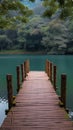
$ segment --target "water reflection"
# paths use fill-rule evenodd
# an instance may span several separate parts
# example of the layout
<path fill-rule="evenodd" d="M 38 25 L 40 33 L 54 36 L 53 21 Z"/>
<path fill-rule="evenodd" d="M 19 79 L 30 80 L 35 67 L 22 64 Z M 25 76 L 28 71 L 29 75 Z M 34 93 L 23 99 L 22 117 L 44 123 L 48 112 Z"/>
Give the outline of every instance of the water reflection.
<path fill-rule="evenodd" d="M 68 114 L 70 119 L 73 121 L 73 111 L 69 110 L 69 114 Z"/>
<path fill-rule="evenodd" d="M 1 125 L 2 124 L 5 117 L 6 117 L 5 113 L 5 109 L 8 109 L 8 101 L 6 99 L 2 98 L 0 98 L 0 127 Z"/>

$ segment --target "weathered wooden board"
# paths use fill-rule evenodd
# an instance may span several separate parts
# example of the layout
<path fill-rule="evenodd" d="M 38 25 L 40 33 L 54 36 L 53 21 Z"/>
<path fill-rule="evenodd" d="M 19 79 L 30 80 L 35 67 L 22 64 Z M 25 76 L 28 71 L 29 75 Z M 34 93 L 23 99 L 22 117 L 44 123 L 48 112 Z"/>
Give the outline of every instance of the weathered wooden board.
<path fill-rule="evenodd" d="M 19 92 L 17 96 L 16 97 L 16 106 L 11 108 L 10 112 L 8 113 L 7 117 L 4 121 L 2 125 L 1 130 L 73 130 L 73 124 L 68 117 L 68 116 L 65 110 L 59 106 L 59 100 L 57 95 L 54 89 L 53 90 L 53 86 L 47 76 L 45 72 L 35 71 L 31 72 L 29 72 L 28 76 L 27 76 L 25 81 L 23 82 L 22 87 Z"/>

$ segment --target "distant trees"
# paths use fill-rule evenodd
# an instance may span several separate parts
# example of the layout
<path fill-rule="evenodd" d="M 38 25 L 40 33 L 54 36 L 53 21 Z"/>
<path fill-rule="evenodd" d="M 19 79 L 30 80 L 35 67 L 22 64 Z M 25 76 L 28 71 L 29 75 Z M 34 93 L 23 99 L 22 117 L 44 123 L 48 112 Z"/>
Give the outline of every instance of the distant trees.
<path fill-rule="evenodd" d="M 12 48 L 11 47 L 11 45 L 12 41 L 5 35 L 0 35 L 0 50 L 4 50 Z"/>
<path fill-rule="evenodd" d="M 62 25 L 62 23 L 55 21 L 52 23 L 51 23 L 46 33 L 46 34 L 42 39 L 42 46 L 43 44 L 46 50 L 46 52 L 55 53 L 65 53 L 65 51 L 67 48 L 67 44 L 66 44 L 69 40 L 67 36 L 68 31 L 66 27 L 64 26 L 66 25 Z"/>
<path fill-rule="evenodd" d="M 36 16 L 32 18 L 29 23 L 27 23 L 25 27 L 23 24 L 23 26 L 20 24 L 19 28 L 15 30 L 7 30 L 3 32 L 4 31 L 0 31 L 0 50 L 13 49 L 21 49 L 25 51 L 39 51 L 51 54 L 60 54 L 71 53 L 72 55 L 73 51 L 73 22 L 70 23 L 68 27 L 67 24 L 69 23 L 65 23 L 68 21 L 65 22 L 58 19 L 57 21 L 56 18 L 52 19 L 49 23 L 48 21 L 50 20 L 46 19 L 46 20 L 40 17 L 40 16 Z"/>
<path fill-rule="evenodd" d="M 48 17 L 50 18 L 46 18 L 46 19 L 38 15 L 37 17 L 37 15 L 30 18 L 30 22 L 27 23 L 28 19 L 28 18 L 32 13 L 32 11 L 30 10 L 21 3 L 20 0 L 1 0 L 0 3 L 0 28 L 2 28 L 0 31 L 0 50 L 13 49 L 22 49 L 25 51 L 40 51 L 51 54 L 58 54 L 73 53 L 73 22 L 72 13 L 73 7 L 72 9 L 73 1 L 71 0 L 42 0 L 46 10 L 45 11 L 43 15 Z M 28 0 L 33 2 L 36 0 Z M 24 24 L 21 23 L 26 23 L 26 25 Z M 58 18 L 60 17 L 61 19 Z M 3 30 L 4 29 L 6 30 Z"/>
<path fill-rule="evenodd" d="M 19 44 L 19 48 L 25 50 L 26 50 L 26 43 L 25 32 L 23 28 L 21 27 L 17 32 L 17 43 Z"/>

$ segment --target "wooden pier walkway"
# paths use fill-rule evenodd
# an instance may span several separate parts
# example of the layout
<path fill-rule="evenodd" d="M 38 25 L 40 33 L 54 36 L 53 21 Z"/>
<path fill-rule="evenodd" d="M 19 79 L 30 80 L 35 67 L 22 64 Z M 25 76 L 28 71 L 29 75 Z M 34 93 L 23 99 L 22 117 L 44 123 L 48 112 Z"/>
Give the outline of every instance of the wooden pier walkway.
<path fill-rule="evenodd" d="M 67 113 L 64 108 L 59 106 L 59 100 L 58 96 L 55 91 L 52 84 L 49 79 L 47 75 L 44 71 L 30 71 L 27 76 L 25 81 L 23 82 L 22 87 L 17 95 L 15 101 L 16 99 L 16 106 L 11 108 L 8 114 L 6 119 L 4 121 L 0 129 L 3 130 L 73 130 L 73 124 L 68 117 Z"/>

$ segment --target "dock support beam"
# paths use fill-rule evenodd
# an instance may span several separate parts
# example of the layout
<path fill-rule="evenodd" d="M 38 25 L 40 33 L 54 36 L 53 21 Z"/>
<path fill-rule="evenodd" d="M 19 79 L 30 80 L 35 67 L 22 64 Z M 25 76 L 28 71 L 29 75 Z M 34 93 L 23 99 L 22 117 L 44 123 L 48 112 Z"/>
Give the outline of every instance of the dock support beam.
<path fill-rule="evenodd" d="M 56 92 L 56 66 L 54 64 L 53 69 L 53 85 Z"/>
<path fill-rule="evenodd" d="M 24 78 L 26 78 L 27 74 L 26 63 L 26 61 L 24 61 Z"/>
<path fill-rule="evenodd" d="M 66 107 L 66 82 L 67 78 L 66 74 L 62 74 L 61 77 L 61 101 L 63 102 L 65 109 Z"/>
<path fill-rule="evenodd" d="M 18 66 L 16 67 L 17 75 L 17 92 L 19 92 L 20 88 L 20 66 Z"/>
<path fill-rule="evenodd" d="M 29 60 L 25 60 L 27 61 L 24 61 L 24 78 L 26 78 L 27 74 L 28 72 L 29 74 L 29 68 L 30 70 L 29 65 Z"/>
<path fill-rule="evenodd" d="M 7 74 L 6 78 L 7 80 L 7 84 L 8 96 L 8 106 L 10 111 L 10 107 L 11 108 L 13 104 L 12 105 L 13 101 L 13 94 L 12 81 L 12 75 L 8 74 Z"/>
<path fill-rule="evenodd" d="M 22 63 L 21 66 L 21 71 L 22 79 L 22 83 L 24 80 L 24 67 Z"/>
<path fill-rule="evenodd" d="M 52 62 L 50 62 L 50 76 L 49 76 L 52 83 Z"/>
<path fill-rule="evenodd" d="M 28 74 L 30 69 L 29 66 L 29 60 L 27 60 L 26 63 L 27 68 L 27 72 Z"/>
<path fill-rule="evenodd" d="M 48 75 L 49 70 L 48 69 L 49 65 L 48 67 L 49 61 L 47 59 L 46 62 L 45 71 L 47 74 Z"/>

